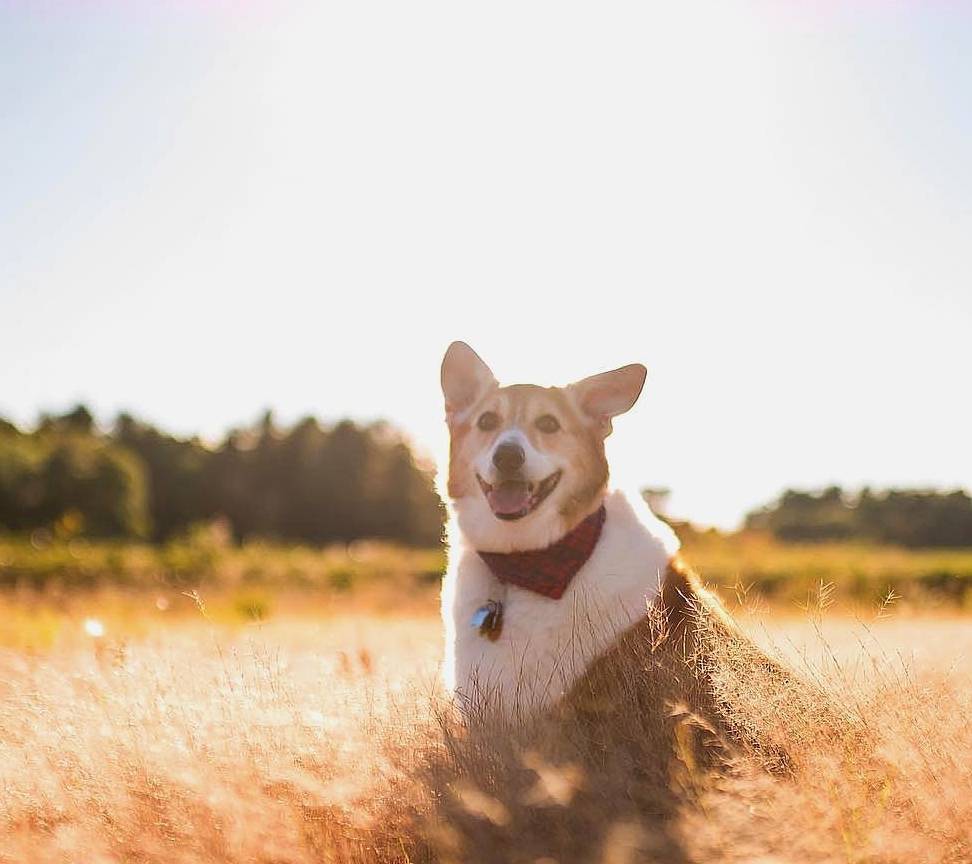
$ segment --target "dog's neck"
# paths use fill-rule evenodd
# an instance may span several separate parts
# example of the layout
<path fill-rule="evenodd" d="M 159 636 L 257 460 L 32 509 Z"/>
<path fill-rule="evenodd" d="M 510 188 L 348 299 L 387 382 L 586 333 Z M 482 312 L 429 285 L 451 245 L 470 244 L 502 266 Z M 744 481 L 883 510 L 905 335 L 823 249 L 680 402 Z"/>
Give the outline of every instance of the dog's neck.
<path fill-rule="evenodd" d="M 515 552 L 501 553 L 480 551 L 479 555 L 500 582 L 517 586 L 556 600 L 562 596 L 573 578 L 590 557 L 600 538 L 607 511 L 603 503 L 593 513 L 585 518 L 556 542 L 544 548 Z"/>

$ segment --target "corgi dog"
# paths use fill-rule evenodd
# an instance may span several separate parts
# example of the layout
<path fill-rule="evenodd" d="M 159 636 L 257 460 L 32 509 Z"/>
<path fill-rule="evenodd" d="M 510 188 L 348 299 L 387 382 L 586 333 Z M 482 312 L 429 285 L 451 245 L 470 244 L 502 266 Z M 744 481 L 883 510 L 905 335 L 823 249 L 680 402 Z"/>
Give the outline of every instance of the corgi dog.
<path fill-rule="evenodd" d="M 604 442 L 615 418 L 631 409 L 643 389 L 647 369 L 638 363 L 589 377 L 564 387 L 500 386 L 484 361 L 465 342 L 453 342 L 446 353 L 440 371 L 450 443 L 446 491 L 450 504 L 449 561 L 441 596 L 445 635 L 444 679 L 448 690 L 467 709 L 493 708 L 510 717 L 535 715 L 582 687 L 586 676 L 643 624 L 652 609 L 688 621 L 690 608 L 706 607 L 723 635 L 738 633 L 718 602 L 678 560 L 679 543 L 671 529 L 651 512 L 641 496 L 610 487 Z"/>

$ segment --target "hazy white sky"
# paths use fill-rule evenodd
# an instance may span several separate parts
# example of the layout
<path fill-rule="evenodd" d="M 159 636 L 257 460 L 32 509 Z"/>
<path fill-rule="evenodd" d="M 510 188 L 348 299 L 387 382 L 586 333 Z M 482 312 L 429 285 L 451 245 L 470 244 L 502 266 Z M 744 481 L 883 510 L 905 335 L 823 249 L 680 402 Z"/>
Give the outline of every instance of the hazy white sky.
<path fill-rule="evenodd" d="M 675 514 L 726 525 L 788 484 L 972 484 L 970 373 L 972 369 L 972 5 L 955 3 L 562 3 L 430 3 L 58 2 L 0 0 L 0 413 L 24 422 L 84 399 L 105 419 L 125 408 L 176 431 L 214 436 L 271 405 L 285 421 L 303 414 L 390 418 L 433 452 L 443 443 L 437 364 L 455 337 L 473 343 L 503 382 L 559 383 L 636 360 L 650 367 L 645 395 L 611 439 L 615 470 L 640 483 L 672 487 Z"/>

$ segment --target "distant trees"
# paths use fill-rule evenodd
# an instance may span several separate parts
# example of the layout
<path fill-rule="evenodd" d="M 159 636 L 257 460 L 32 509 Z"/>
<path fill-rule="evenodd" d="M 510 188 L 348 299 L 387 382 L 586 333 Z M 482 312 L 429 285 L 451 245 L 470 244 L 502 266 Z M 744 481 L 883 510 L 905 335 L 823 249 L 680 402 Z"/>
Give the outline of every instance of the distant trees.
<path fill-rule="evenodd" d="M 0 526 L 21 530 L 39 527 L 62 527 L 96 536 L 146 537 L 149 527 L 145 472 L 133 456 L 110 442 L 68 427 L 48 428 L 33 435 L 24 435 L 8 424 L 0 428 Z"/>
<path fill-rule="evenodd" d="M 419 545 L 438 542 L 444 515 L 429 470 L 418 466 L 409 447 L 392 428 L 383 423 L 362 426 L 346 420 L 326 428 L 310 417 L 289 428 L 279 428 L 269 412 L 255 426 L 231 432 L 213 448 L 197 439 L 176 438 L 128 415 L 120 416 L 109 433 L 99 433 L 90 412 L 81 406 L 60 417 L 42 417 L 35 432 L 27 433 L 0 419 L 0 528 L 20 530 L 55 526 L 62 521 L 91 536 L 168 538 L 196 522 L 217 517 L 227 518 L 237 538 L 262 537 L 318 543 L 376 537 Z"/>
<path fill-rule="evenodd" d="M 195 438 L 177 438 L 129 415 L 120 415 L 109 430 L 101 431 L 84 405 L 59 416 L 41 416 L 35 431 L 25 432 L 0 417 L 0 530 L 29 531 L 40 528 L 64 536 L 139 538 L 163 541 L 201 521 L 225 518 L 238 540 L 257 537 L 320 544 L 378 537 L 414 545 L 432 545 L 440 539 L 444 514 L 428 468 L 418 465 L 409 446 L 388 423 L 362 425 L 346 420 L 325 426 L 310 416 L 283 428 L 268 411 L 254 425 L 229 432 L 222 441 L 210 446 Z M 816 491 L 787 490 L 776 501 L 747 515 L 746 528 L 768 532 L 786 542 L 845 540 L 918 547 L 972 547 L 972 499 L 965 491 L 901 490 L 848 492 L 836 486 Z M 646 490 L 646 495 L 656 507 L 663 503 L 667 490 Z M 674 523 L 684 533 L 689 526 Z"/>
<path fill-rule="evenodd" d="M 747 515 L 746 528 L 767 531 L 783 541 L 858 540 L 911 547 L 955 547 L 972 546 L 972 499 L 965 491 L 905 490 L 893 489 L 877 493 L 867 488 L 855 495 L 847 493 L 838 486 L 814 492 L 787 490 L 776 502 Z"/>

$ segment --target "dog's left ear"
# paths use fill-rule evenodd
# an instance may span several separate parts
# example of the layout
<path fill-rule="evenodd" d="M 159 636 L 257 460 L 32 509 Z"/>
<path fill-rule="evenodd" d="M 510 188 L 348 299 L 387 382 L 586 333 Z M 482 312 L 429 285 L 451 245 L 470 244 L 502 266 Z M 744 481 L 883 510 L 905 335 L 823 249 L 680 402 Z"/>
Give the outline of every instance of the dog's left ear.
<path fill-rule="evenodd" d="M 647 373 L 646 368 L 640 364 L 631 364 L 615 370 L 589 377 L 568 386 L 582 412 L 600 424 L 604 435 L 608 435 L 612 430 L 611 419 L 629 410 L 636 402 L 643 388 Z"/>
<path fill-rule="evenodd" d="M 496 387 L 497 383 L 490 369 L 474 350 L 466 342 L 456 341 L 449 346 L 443 359 L 441 370 L 441 383 L 445 401 L 447 419 L 450 423 L 463 412 L 474 405 L 489 388 Z"/>

